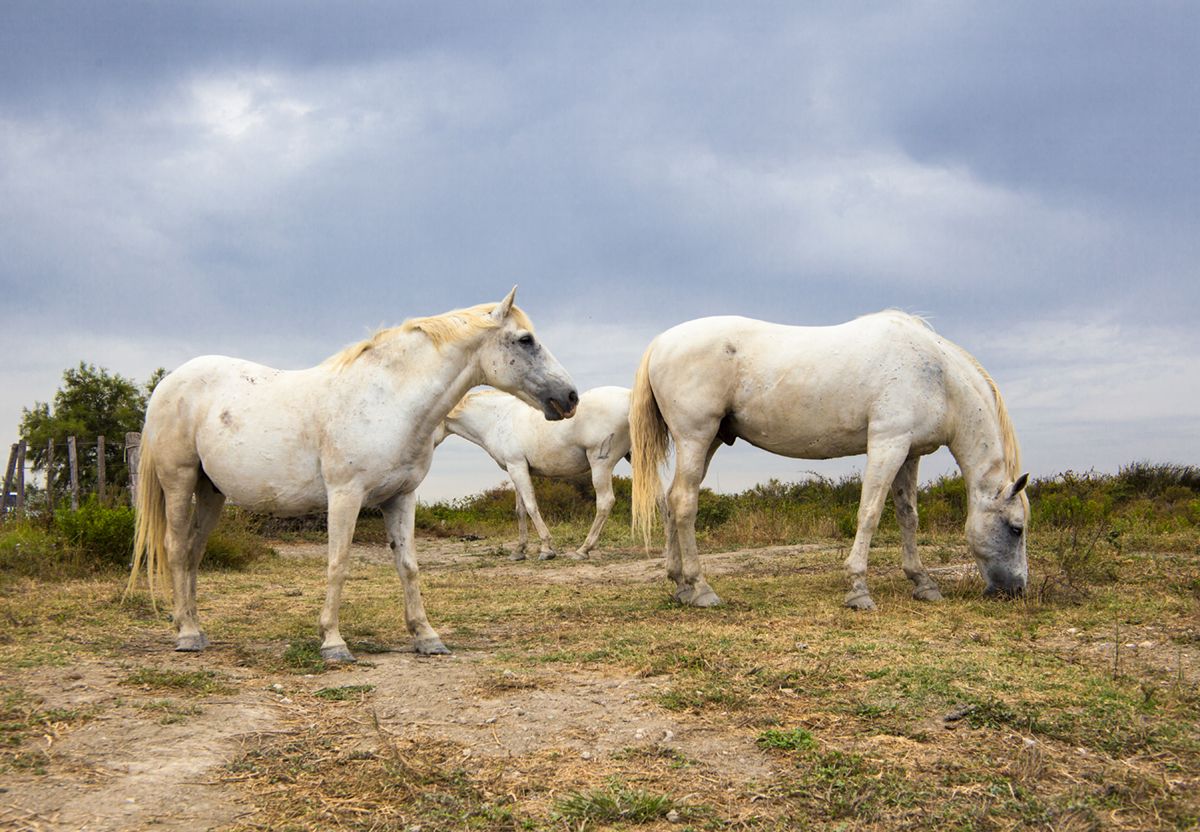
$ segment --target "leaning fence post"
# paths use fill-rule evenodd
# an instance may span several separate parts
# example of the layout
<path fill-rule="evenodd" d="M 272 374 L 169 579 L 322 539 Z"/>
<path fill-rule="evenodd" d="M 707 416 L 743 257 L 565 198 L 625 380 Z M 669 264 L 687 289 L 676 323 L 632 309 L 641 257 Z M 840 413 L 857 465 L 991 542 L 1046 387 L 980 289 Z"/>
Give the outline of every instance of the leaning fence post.
<path fill-rule="evenodd" d="M 16 470 L 17 485 L 16 508 L 18 514 L 23 514 L 25 506 L 25 465 L 27 444 L 25 440 L 20 440 L 18 444 L 18 456 Z"/>
<path fill-rule="evenodd" d="M 102 434 L 97 437 L 97 486 L 99 502 L 103 506 L 106 502 L 106 474 L 105 451 L 105 438 Z"/>
<path fill-rule="evenodd" d="M 53 483 L 54 473 L 54 453 L 55 455 L 54 438 L 49 438 L 47 445 L 47 451 L 45 467 L 46 473 L 46 493 L 48 510 L 52 516 L 55 504 L 55 499 Z"/>
<path fill-rule="evenodd" d="M 140 455 L 141 432 L 126 432 L 125 437 L 125 456 L 129 473 L 130 491 L 131 504 L 136 506 L 138 481 L 138 467 Z"/>
<path fill-rule="evenodd" d="M 0 516 L 6 515 L 8 508 L 8 495 L 11 493 L 18 450 L 18 443 L 12 443 L 4 480 L 4 491 L 0 503 Z"/>
<path fill-rule="evenodd" d="M 70 472 L 71 504 L 72 510 L 78 510 L 79 506 L 79 487 L 78 464 L 76 436 L 69 436 L 67 440 L 69 468 Z"/>

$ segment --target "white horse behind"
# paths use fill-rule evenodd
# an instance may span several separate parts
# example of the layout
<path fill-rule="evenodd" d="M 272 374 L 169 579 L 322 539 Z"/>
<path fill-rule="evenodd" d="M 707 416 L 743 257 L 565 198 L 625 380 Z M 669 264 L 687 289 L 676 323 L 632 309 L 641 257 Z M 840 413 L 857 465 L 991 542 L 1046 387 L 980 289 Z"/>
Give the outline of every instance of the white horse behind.
<path fill-rule="evenodd" d="M 590 474 L 596 497 L 596 516 L 587 536 L 574 555 L 584 558 L 595 546 L 615 502 L 612 486 L 613 467 L 630 452 L 629 412 L 630 390 L 620 387 L 598 387 L 581 394 L 576 414 L 569 422 L 549 423 L 517 398 L 494 391 L 477 391 L 468 394 L 448 415 L 437 438 L 438 443 L 448 434 L 455 434 L 483 448 L 509 476 L 514 484 L 519 525 L 519 544 L 513 560 L 524 560 L 528 537 L 526 514 L 531 516 L 540 539 L 540 560 L 555 557 L 551 536 L 537 506 L 531 475 L 565 479 L 580 479 Z"/>
<path fill-rule="evenodd" d="M 434 447 L 433 432 L 470 387 L 485 383 L 509 391 L 554 421 L 572 416 L 579 397 L 568 375 L 536 337 L 528 317 L 514 303 L 515 287 L 503 301 L 407 321 L 348 348 L 309 370 L 285 371 L 219 355 L 193 359 L 168 375 L 157 387 L 147 408 L 139 467 L 135 556 L 129 587 L 133 587 L 144 557 L 152 589 L 170 570 L 178 651 L 200 652 L 208 643 L 199 626 L 196 602 L 197 568 L 224 501 L 283 516 L 328 510 L 328 590 L 319 622 L 322 656 L 329 661 L 354 661 L 339 630 L 339 609 L 353 531 L 361 506 L 381 506 L 404 593 L 406 623 L 419 653 L 448 653 L 425 616 L 413 543 L 415 491 L 428 470 Z"/>
<path fill-rule="evenodd" d="M 647 540 L 661 497 L 660 469 L 672 438 L 676 449 L 676 469 L 665 505 L 667 575 L 677 582 L 677 600 L 705 607 L 721 602 L 701 574 L 694 534 L 698 491 L 716 449 L 739 438 L 771 452 L 795 458 L 820 459 L 867 453 L 856 536 L 845 565 L 850 583 L 845 605 L 859 609 L 874 608 L 866 583 L 868 550 L 890 487 L 902 536 L 903 567 L 919 600 L 940 600 L 940 592 L 920 561 L 916 547 L 918 459 L 946 444 L 961 467 L 968 490 L 967 539 L 989 594 L 1017 595 L 1026 587 L 1027 474 L 1019 474 L 1019 448 L 1005 405 L 995 382 L 969 353 L 937 335 L 923 320 L 897 311 L 885 311 L 831 327 L 792 327 L 738 317 L 715 317 L 689 321 L 658 335 L 646 350 L 636 377 L 631 406 L 634 523 Z"/>

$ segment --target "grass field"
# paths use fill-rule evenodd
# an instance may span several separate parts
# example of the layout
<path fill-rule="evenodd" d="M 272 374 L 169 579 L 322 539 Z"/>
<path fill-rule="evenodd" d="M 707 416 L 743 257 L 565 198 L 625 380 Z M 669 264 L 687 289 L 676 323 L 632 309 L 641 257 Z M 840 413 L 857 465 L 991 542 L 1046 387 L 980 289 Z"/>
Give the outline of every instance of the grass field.
<path fill-rule="evenodd" d="M 360 660 L 354 667 L 326 668 L 316 651 L 315 624 L 325 586 L 320 544 L 295 533 L 245 570 L 201 574 L 201 615 L 213 645 L 203 656 L 174 654 L 168 618 L 143 595 L 121 604 L 122 575 L 109 572 L 55 581 L 13 576 L 0 590 L 0 827 L 41 828 L 414 829 L 1123 829 L 1189 829 L 1200 821 L 1200 539 L 1191 521 L 1156 526 L 1143 510 L 1140 521 L 1043 522 L 1031 535 L 1031 594 L 1015 602 L 984 600 L 960 534 L 935 527 L 921 534 L 921 551 L 947 598 L 936 606 L 911 600 L 893 529 L 885 527 L 872 556 L 871 583 L 879 611 L 858 615 L 840 607 L 847 540 L 836 526 L 779 541 L 795 518 L 749 521 L 741 503 L 741 538 L 733 541 L 728 517 L 702 531 L 706 570 L 727 605 L 707 611 L 671 603 L 660 557 L 630 545 L 627 529 L 616 520 L 593 560 L 511 563 L 507 556 L 516 528 L 500 513 L 469 528 L 428 515 L 419 547 L 426 607 L 454 657 L 419 657 L 407 651 L 398 583 L 367 517 L 346 594 L 342 629 Z M 575 517 L 553 527 L 563 550 L 582 539 L 586 522 Z"/>

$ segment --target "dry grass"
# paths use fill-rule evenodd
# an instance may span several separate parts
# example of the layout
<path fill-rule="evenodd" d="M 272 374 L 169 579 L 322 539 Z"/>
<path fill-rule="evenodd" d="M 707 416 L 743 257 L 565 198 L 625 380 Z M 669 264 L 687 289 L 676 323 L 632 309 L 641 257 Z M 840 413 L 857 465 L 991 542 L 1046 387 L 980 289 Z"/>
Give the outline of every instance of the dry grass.
<path fill-rule="evenodd" d="M 713 610 L 684 609 L 668 601 L 666 583 L 631 579 L 571 580 L 593 565 L 564 560 L 514 567 L 494 551 L 500 539 L 473 544 L 478 555 L 423 570 L 425 606 L 450 647 L 475 662 L 473 695 L 483 702 L 562 689 L 571 674 L 643 680 L 652 708 L 697 729 L 749 742 L 774 774 L 759 780 L 696 759 L 656 740 L 591 759 L 554 744 L 507 756 L 486 755 L 417 724 L 383 727 L 378 690 L 303 660 L 323 594 L 322 566 L 283 558 L 260 562 L 246 572 L 202 576 L 202 611 L 213 646 L 204 658 L 216 673 L 137 676 L 129 695 L 160 702 L 164 689 L 187 694 L 212 681 L 242 693 L 282 684 L 291 703 L 279 731 L 250 737 L 219 777 L 255 808 L 236 828 L 249 829 L 711 829 L 1186 829 L 1200 820 L 1200 605 L 1195 554 L 1123 552 L 1114 561 L 1118 579 L 1073 587 L 1047 582 L 1027 600 L 1007 604 L 979 598 L 978 580 L 963 568 L 961 539 L 929 539 L 927 562 L 948 550 L 954 567 L 938 574 L 947 602 L 929 606 L 912 600 L 894 548 L 884 546 L 873 554 L 872 585 L 879 612 L 859 616 L 842 609 L 838 543 L 809 551 L 731 555 L 710 561 L 710 580 L 728 604 Z M 36 727 L 57 718 L 25 684 L 41 668 L 88 658 L 121 669 L 121 679 L 169 663 L 169 623 L 146 606 L 117 604 L 119 578 L 49 584 L 27 581 L 0 594 L 0 672 L 19 681 L 7 687 L 4 732 L 9 764 L 53 771 L 54 758 L 34 755 Z M 343 632 L 368 666 L 371 645 L 407 645 L 396 575 L 386 566 L 357 564 L 343 606 Z M 600 556 L 616 576 L 642 556 L 634 549 Z M 182 707 L 143 705 L 147 717 L 184 716 Z M 1038 549 L 1033 574 L 1048 575 L 1053 553 Z M 435 659 L 419 667 L 439 673 Z"/>

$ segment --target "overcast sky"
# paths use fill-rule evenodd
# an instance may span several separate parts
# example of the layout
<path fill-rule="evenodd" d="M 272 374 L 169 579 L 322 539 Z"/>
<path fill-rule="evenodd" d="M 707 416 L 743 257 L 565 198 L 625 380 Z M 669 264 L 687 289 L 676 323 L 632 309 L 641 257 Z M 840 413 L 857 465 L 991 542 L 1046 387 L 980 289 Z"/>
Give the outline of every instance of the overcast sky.
<path fill-rule="evenodd" d="M 1200 4 L 1189 2 L 535 3 L 5 2 L 0 18 L 0 442 L 15 442 L 22 407 L 53 397 L 64 369 L 85 360 L 139 380 L 203 353 L 226 353 L 289 369 L 309 366 L 380 325 L 502 297 L 510 287 L 580 387 L 630 383 L 642 350 L 657 332 L 703 314 L 742 314 L 791 324 L 830 324 L 889 306 L 919 313 L 979 358 L 1003 389 L 1034 476 L 1153 460 L 1200 465 Z M 862 458 L 820 464 L 774 457 L 742 445 L 719 452 L 707 484 L 736 491 L 762 480 L 854 471 Z M 503 479 L 483 452 L 455 437 L 440 449 L 420 496 L 427 500 L 478 491 Z M 945 450 L 923 467 L 923 480 L 951 469 Z"/>

